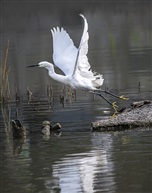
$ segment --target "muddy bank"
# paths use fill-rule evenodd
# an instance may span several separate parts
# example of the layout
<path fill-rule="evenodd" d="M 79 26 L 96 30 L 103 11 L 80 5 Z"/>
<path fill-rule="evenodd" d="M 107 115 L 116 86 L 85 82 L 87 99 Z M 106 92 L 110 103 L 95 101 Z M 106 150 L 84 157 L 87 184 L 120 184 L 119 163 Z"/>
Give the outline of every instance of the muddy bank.
<path fill-rule="evenodd" d="M 93 131 L 115 131 L 122 130 L 131 129 L 139 127 L 148 127 L 152 126 L 152 101 L 146 100 L 145 101 L 141 101 L 132 103 L 130 107 L 122 110 L 122 111 L 113 118 L 111 117 L 106 118 L 108 119 L 101 120 L 96 122 L 92 122 L 91 125 Z"/>

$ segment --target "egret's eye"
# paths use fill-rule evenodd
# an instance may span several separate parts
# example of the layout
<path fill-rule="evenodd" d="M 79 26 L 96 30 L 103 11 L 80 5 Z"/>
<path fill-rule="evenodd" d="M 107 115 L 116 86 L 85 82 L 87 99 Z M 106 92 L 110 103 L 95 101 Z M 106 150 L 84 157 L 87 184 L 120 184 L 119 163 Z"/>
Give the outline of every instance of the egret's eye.
<path fill-rule="evenodd" d="M 44 65 L 40 63 L 39 66 L 40 67 L 42 67 Z"/>

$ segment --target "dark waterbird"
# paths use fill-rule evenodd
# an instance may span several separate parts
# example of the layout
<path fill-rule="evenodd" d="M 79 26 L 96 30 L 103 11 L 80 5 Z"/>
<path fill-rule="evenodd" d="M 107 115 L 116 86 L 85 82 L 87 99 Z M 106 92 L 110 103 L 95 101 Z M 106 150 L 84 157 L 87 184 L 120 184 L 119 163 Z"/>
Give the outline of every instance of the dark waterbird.
<path fill-rule="evenodd" d="M 43 134 L 48 136 L 52 134 L 51 133 L 56 131 L 60 131 L 61 127 L 60 123 L 56 123 L 56 124 L 52 126 L 50 122 L 50 121 L 45 120 L 45 121 L 42 122 L 42 125 L 41 130 Z"/>
<path fill-rule="evenodd" d="M 17 120 L 12 120 L 12 127 L 13 137 L 16 138 L 25 138 L 26 136 L 26 130 L 22 125 L 20 121 L 21 120 L 15 119 Z"/>

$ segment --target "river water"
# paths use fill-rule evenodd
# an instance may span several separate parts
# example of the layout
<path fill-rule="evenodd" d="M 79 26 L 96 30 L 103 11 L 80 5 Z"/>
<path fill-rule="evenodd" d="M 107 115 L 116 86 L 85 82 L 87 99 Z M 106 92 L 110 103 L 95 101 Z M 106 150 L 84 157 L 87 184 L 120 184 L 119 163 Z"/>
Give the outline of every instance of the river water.
<path fill-rule="evenodd" d="M 152 128 L 143 128 L 120 132 L 101 133 L 91 131 L 91 122 L 106 118 L 112 115 L 113 109 L 104 101 L 99 97 L 83 91 L 74 91 L 67 87 L 50 79 L 45 69 L 34 68 L 29 69 L 25 66 L 36 64 L 41 61 L 46 60 L 52 62 L 52 40 L 50 28 L 57 26 L 61 26 L 66 29 L 78 47 L 83 27 L 83 23 L 81 17 L 77 14 L 82 13 L 86 16 L 89 26 L 89 51 L 88 56 L 90 64 L 94 70 L 102 74 L 105 80 L 103 87 L 119 95 L 124 95 L 129 98 L 129 101 L 121 101 L 110 96 L 104 95 L 112 102 L 116 101 L 120 107 L 127 106 L 133 101 L 152 98 L 152 19 L 151 15 L 152 11 L 152 3 L 149 1 L 114 1 L 112 2 L 108 1 L 100 3 L 92 1 L 71 2 L 67 1 L 30 1 L 2 1 L 1 6 L 2 25 L 1 32 L 1 65 L 4 60 L 6 47 L 9 39 L 9 52 L 7 65 L 11 67 L 9 77 L 11 97 L 11 103 L 1 104 L 0 121 L 0 129 L 1 141 L 0 145 L 1 155 L 0 173 L 1 178 L 0 189 L 1 193 L 76 193 L 80 192 L 85 193 L 99 193 L 103 192 L 112 193 L 152 193 Z M 49 137 L 44 137 L 41 133 L 41 125 L 43 120 L 48 120 L 53 124 L 59 122 L 62 128 L 60 133 L 54 133 Z M 26 138 L 20 140 L 12 138 L 11 119 L 19 119 L 26 129 Z M 27 88 L 32 92 L 32 96 L 28 100 Z M 15 103 L 15 95 L 18 95 L 19 101 Z M 0 66 L 0 73 L 2 76 L 2 66 Z M 61 73 L 57 68 L 57 73 Z M 60 99 L 64 97 L 64 102 Z"/>

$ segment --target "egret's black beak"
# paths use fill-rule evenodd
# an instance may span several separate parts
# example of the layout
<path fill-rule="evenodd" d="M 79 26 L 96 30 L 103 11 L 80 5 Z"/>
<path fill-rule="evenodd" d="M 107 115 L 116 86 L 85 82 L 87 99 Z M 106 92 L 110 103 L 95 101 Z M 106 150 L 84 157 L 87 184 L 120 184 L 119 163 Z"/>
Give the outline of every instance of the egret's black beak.
<path fill-rule="evenodd" d="M 27 68 L 32 67 L 40 67 L 38 66 L 40 65 L 37 64 L 33 65 L 27 66 Z"/>

